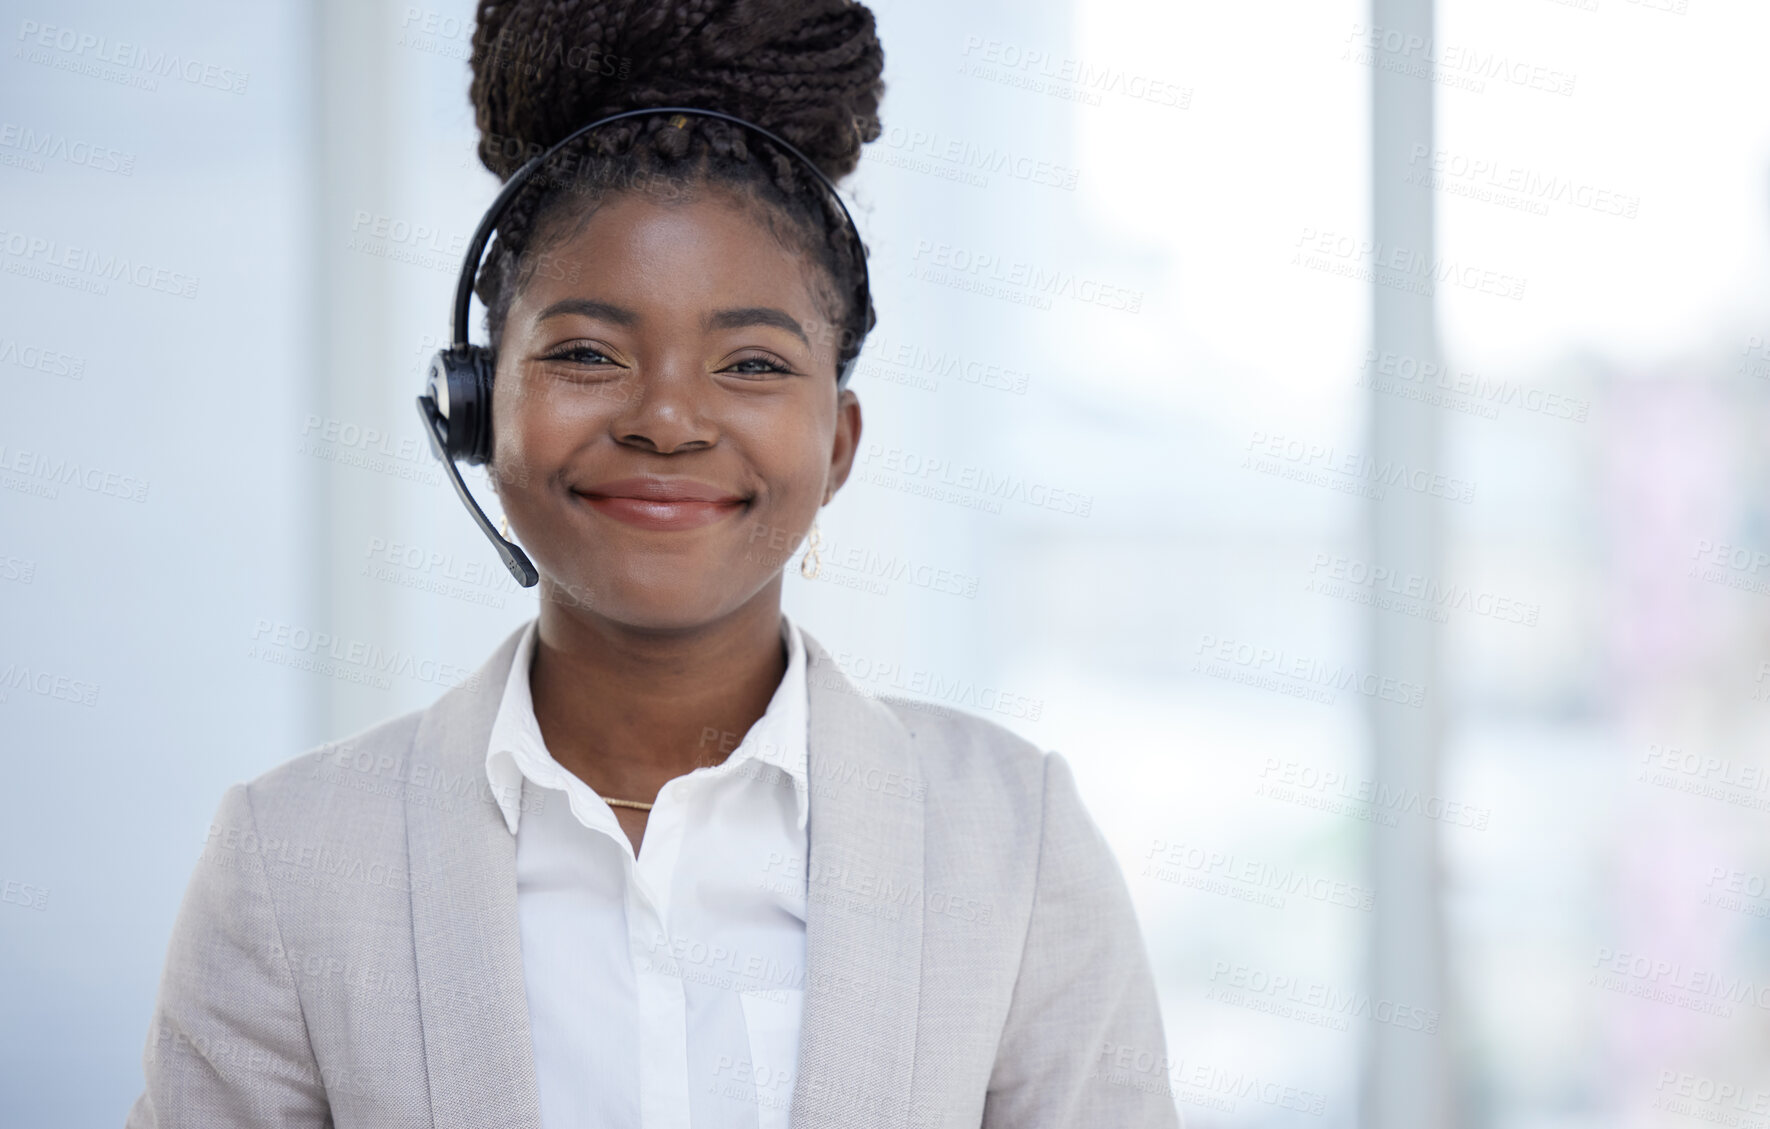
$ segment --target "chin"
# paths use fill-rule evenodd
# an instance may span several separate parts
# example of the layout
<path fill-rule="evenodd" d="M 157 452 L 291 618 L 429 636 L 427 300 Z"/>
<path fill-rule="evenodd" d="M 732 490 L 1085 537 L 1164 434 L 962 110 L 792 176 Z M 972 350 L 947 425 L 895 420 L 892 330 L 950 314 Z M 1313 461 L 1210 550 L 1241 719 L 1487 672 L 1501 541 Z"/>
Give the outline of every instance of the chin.
<path fill-rule="evenodd" d="M 588 615 L 643 629 L 674 630 L 696 627 L 721 618 L 744 602 L 730 587 L 731 574 L 728 569 L 697 564 L 693 567 L 664 568 L 654 561 L 596 576 L 585 569 L 573 569 L 570 575 L 553 574 L 548 594 L 541 597 L 571 616 Z"/>

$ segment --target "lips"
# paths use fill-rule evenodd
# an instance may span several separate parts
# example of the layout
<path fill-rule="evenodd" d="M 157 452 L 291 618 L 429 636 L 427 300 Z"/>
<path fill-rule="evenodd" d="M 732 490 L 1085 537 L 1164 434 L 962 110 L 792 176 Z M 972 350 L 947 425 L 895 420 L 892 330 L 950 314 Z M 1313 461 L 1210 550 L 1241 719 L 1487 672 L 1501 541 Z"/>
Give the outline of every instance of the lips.
<path fill-rule="evenodd" d="M 697 528 L 716 522 L 745 508 L 748 500 L 743 496 L 705 482 L 685 478 L 635 477 L 602 483 L 576 492 L 597 512 L 627 524 L 655 530 L 673 531 Z"/>

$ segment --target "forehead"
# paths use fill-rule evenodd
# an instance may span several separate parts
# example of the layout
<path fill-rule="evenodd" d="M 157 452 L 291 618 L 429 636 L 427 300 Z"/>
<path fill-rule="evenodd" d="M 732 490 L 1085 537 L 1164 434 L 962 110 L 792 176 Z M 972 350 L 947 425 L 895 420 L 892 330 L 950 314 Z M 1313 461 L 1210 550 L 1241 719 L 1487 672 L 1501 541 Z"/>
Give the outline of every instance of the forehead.
<path fill-rule="evenodd" d="M 660 201 L 630 192 L 611 196 L 586 217 L 569 217 L 542 242 L 530 279 L 514 304 L 535 311 L 562 297 L 579 295 L 610 300 L 639 309 L 672 310 L 695 314 L 718 307 L 775 305 L 809 319 L 815 308 L 811 277 L 814 265 L 779 239 L 757 210 L 721 192 L 702 192 L 690 200 Z"/>

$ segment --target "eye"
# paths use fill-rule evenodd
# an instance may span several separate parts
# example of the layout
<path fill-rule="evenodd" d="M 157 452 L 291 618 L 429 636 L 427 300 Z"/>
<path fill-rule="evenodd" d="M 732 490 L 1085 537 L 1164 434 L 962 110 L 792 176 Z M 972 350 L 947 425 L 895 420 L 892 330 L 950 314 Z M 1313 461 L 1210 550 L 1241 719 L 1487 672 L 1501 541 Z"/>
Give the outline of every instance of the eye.
<path fill-rule="evenodd" d="M 608 356 L 590 344 L 583 342 L 574 342 L 559 347 L 544 355 L 541 359 L 547 361 L 559 361 L 569 363 L 588 365 L 602 365 L 614 363 Z"/>
<path fill-rule="evenodd" d="M 743 375 L 761 376 L 770 373 L 790 374 L 794 371 L 782 362 L 763 356 L 753 356 L 741 360 L 728 367 L 725 371 Z"/>

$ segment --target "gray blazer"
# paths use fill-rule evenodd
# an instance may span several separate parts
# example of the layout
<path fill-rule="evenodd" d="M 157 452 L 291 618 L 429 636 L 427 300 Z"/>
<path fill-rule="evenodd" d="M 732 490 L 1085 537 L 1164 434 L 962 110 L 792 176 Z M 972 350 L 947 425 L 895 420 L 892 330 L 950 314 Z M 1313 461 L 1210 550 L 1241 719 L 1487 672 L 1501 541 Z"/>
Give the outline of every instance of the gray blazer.
<path fill-rule="evenodd" d="M 807 949 L 800 1052 L 790 1111 L 794 1128 L 925 1127 L 1176 1129 L 1180 1122 L 1167 1080 L 1166 1047 L 1151 970 L 1123 875 L 1079 797 L 1067 761 L 980 717 L 862 692 L 807 632 L 810 773 Z M 513 632 L 474 675 L 427 707 L 306 753 L 225 792 L 177 917 L 144 1055 L 145 1089 L 128 1114 L 128 1127 L 540 1127 L 520 946 L 514 845 L 483 772 L 487 741 L 519 635 Z"/>

